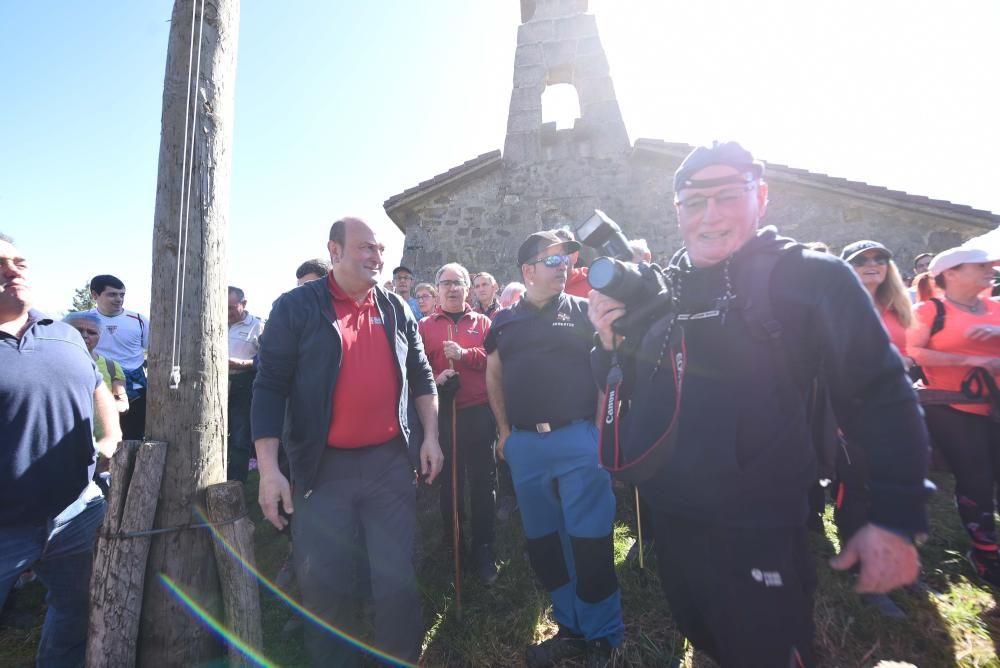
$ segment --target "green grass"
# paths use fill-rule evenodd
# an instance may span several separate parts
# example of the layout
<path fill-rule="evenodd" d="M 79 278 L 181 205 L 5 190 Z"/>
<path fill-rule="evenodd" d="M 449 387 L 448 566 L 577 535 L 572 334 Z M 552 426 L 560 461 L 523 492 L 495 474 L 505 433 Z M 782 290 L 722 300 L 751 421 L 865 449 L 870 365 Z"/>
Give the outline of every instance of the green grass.
<path fill-rule="evenodd" d="M 924 579 L 934 592 L 895 592 L 891 596 L 908 614 L 907 620 L 885 620 L 859 602 L 847 575 L 833 572 L 825 563 L 837 548 L 831 513 L 826 516 L 826 536 L 813 537 L 819 580 L 815 612 L 818 652 L 823 666 L 873 666 L 882 661 L 904 661 L 919 666 L 1000 666 L 997 649 L 1000 642 L 1000 614 L 994 590 L 974 579 L 964 556 L 968 544 L 954 511 L 949 475 L 935 475 L 940 490 L 930 503 L 932 537 L 921 549 Z M 418 497 L 419 538 L 417 560 L 426 628 L 424 663 L 430 666 L 520 666 L 524 647 L 554 632 L 547 595 L 536 582 L 526 559 L 519 515 L 497 526 L 497 555 L 501 565 L 501 577 L 493 588 L 486 588 L 470 575 L 463 578 L 461 623 L 456 619 L 454 589 L 450 582 L 451 565 L 438 552 L 442 536 L 435 489 L 423 488 Z M 631 496 L 619 489 L 619 520 L 615 528 L 615 550 L 625 614 L 626 638 L 623 650 L 627 665 L 704 668 L 715 664 L 690 650 L 674 629 L 655 574 L 655 561 L 642 573 L 623 560 L 633 540 Z M 30 666 L 40 634 L 44 589 L 37 582 L 16 593 L 16 610 L 35 618 L 25 629 L 0 628 L 0 666 Z M 264 655 L 282 666 L 303 666 L 306 661 L 300 633 L 282 635 L 282 629 L 292 614 L 288 607 L 262 589 Z M 255 538 L 258 567 L 273 580 L 287 555 L 288 540 L 263 521 L 256 503 L 256 475 L 252 475 L 247 487 L 248 505 L 257 526 Z M 367 634 L 371 631 L 370 606 L 365 607 Z"/>

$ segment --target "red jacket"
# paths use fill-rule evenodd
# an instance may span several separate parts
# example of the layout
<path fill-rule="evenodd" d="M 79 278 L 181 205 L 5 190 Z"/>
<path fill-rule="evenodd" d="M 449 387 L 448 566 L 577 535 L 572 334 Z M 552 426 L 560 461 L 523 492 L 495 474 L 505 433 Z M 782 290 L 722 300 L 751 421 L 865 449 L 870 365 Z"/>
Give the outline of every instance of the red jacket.
<path fill-rule="evenodd" d="M 456 398 L 456 405 L 459 409 L 488 403 L 485 377 L 486 357 L 484 342 L 492 321 L 487 316 L 475 312 L 466 304 L 465 311 L 457 324 L 438 307 L 429 315 L 420 321 L 419 330 L 435 378 L 449 367 L 449 360 L 444 354 L 444 341 L 454 340 L 464 351 L 461 359 L 453 362 L 455 370 L 459 372 L 459 381 L 460 385 Z"/>
<path fill-rule="evenodd" d="M 588 272 L 588 267 L 583 267 L 573 269 L 569 272 L 564 290 L 568 294 L 587 299 L 591 288 L 587 280 Z"/>

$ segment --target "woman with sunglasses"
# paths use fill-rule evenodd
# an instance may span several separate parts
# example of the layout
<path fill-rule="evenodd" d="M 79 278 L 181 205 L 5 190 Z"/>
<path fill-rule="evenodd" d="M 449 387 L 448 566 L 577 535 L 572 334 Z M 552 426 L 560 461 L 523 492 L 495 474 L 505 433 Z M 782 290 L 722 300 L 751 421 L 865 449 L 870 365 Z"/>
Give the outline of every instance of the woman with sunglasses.
<path fill-rule="evenodd" d="M 959 247 L 947 250 L 934 257 L 927 272 L 918 278 L 918 303 L 914 308 L 915 324 L 908 334 L 908 351 L 924 370 L 929 388 L 959 392 L 963 382 L 976 367 L 983 368 L 996 379 L 1000 377 L 1000 302 L 982 294 L 992 286 L 993 268 L 1000 256 L 983 250 Z M 925 405 L 926 422 L 934 444 L 942 453 L 955 477 L 955 496 L 960 519 L 973 543 L 967 557 L 979 577 L 995 586 L 1000 586 L 1000 567 L 994 517 L 995 491 L 1000 480 L 1000 424 L 991 417 L 988 404 Z M 940 291 L 941 297 L 936 297 L 932 282 Z"/>
<path fill-rule="evenodd" d="M 437 305 L 437 290 L 430 283 L 420 283 L 414 289 L 414 298 L 416 299 L 421 318 L 426 317 L 434 311 Z"/>
<path fill-rule="evenodd" d="M 913 364 L 913 360 L 906 353 L 906 331 L 912 322 L 911 303 L 897 266 L 892 259 L 892 253 L 881 243 L 869 240 L 861 240 L 845 246 L 841 253 L 841 258 L 851 264 L 862 283 L 872 298 L 876 311 L 880 314 L 891 341 L 903 357 L 904 364 L 908 370 Z"/>

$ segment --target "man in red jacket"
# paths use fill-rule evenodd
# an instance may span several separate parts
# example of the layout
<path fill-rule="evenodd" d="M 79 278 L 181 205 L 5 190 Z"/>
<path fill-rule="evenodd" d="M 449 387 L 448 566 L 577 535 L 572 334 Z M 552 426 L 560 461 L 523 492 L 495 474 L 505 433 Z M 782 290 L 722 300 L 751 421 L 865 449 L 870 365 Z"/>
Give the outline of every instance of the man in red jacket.
<path fill-rule="evenodd" d="M 466 302 L 470 286 L 469 273 L 461 264 L 449 263 L 440 268 L 436 275 L 440 306 L 419 322 L 419 329 L 443 403 L 448 401 L 448 384 L 458 382 L 458 390 L 454 395 L 455 423 L 455 446 L 457 457 L 457 487 L 455 495 L 461 514 L 465 478 L 469 477 L 471 494 L 471 520 L 473 563 L 478 576 L 484 584 L 492 585 L 498 577 L 493 548 L 496 487 L 496 462 L 495 458 L 496 424 L 488 402 L 485 377 L 486 361 L 484 342 L 491 324 L 490 318 L 473 310 Z M 451 460 L 452 454 L 451 411 L 442 404 L 441 444 L 445 456 L 440 501 L 447 550 L 453 545 Z M 460 531 L 460 546 L 464 542 Z"/>
<path fill-rule="evenodd" d="M 587 300 L 591 287 L 588 281 L 588 267 L 577 267 L 579 260 L 579 249 L 569 254 L 570 262 L 564 292 Z M 559 238 L 567 242 L 578 242 L 572 232 L 566 229 L 558 229 L 553 231 Z"/>

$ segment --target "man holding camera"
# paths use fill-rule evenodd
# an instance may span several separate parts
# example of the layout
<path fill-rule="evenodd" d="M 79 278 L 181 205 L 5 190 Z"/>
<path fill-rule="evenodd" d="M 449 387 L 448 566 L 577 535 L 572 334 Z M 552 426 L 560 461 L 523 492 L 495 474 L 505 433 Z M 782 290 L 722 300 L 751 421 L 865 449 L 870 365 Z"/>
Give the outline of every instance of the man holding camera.
<path fill-rule="evenodd" d="M 870 469 L 871 505 L 868 522 L 830 563 L 836 570 L 861 565 L 856 587 L 861 592 L 885 592 L 915 580 L 919 565 L 914 541 L 926 533 L 925 487 L 928 441 L 917 401 L 867 295 L 849 267 L 838 259 L 803 249 L 770 228 L 758 229 L 768 201 L 763 165 L 735 142 L 696 148 L 683 162 L 674 176 L 675 207 L 685 247 L 674 256 L 663 278 L 668 306 L 641 327 L 619 333 L 611 325 L 633 307 L 599 292 L 591 292 L 589 315 L 601 339 L 591 358 L 596 378 L 626 398 L 600 444 L 652 469 L 640 490 L 653 509 L 660 578 L 679 629 L 698 647 L 726 666 L 803 666 L 814 665 L 812 609 L 815 575 L 806 540 L 807 493 L 815 478 L 816 460 L 809 433 L 807 395 L 814 378 L 826 385 L 842 430 L 864 449 Z"/>
<path fill-rule="evenodd" d="M 564 293 L 571 254 L 581 248 L 576 241 L 565 241 L 550 231 L 532 233 L 520 247 L 517 258 L 527 289 L 521 301 L 497 314 L 485 341 L 487 393 L 499 430 L 497 450 L 510 466 L 533 569 L 553 599 L 553 615 L 560 627 L 557 635 L 527 649 L 526 662 L 530 668 L 552 665 L 567 657 L 585 655 L 588 668 L 611 666 L 624 634 L 619 588 L 614 568 L 612 534 L 615 505 L 609 474 L 598 465 L 594 418 L 598 392 L 590 374 L 589 356 L 594 330 L 587 316 L 587 301 Z"/>

